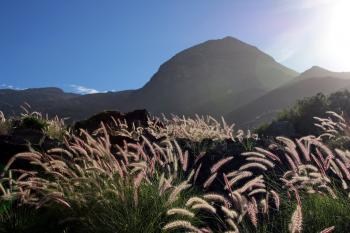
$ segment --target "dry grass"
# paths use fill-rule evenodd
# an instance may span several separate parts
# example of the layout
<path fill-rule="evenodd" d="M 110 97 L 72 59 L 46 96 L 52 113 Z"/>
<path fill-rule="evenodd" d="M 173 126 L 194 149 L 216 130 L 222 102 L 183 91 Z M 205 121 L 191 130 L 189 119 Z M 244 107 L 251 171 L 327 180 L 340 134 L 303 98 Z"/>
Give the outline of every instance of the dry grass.
<path fill-rule="evenodd" d="M 151 132 L 156 135 L 161 136 L 169 137 L 173 139 L 184 138 L 188 139 L 194 142 L 199 142 L 205 139 L 210 139 L 214 141 L 218 141 L 228 139 L 239 140 L 241 141 L 245 138 L 255 138 L 258 136 L 242 130 L 234 130 L 234 124 L 230 125 L 222 118 L 220 122 L 213 118 L 209 116 L 200 116 L 196 115 L 195 118 L 181 117 L 174 115 L 172 115 L 170 119 L 165 116 L 162 118 L 156 118 L 151 121 Z M 159 127 L 156 122 L 162 122 L 164 125 L 164 127 Z"/>
<path fill-rule="evenodd" d="M 69 136 L 69 130 L 65 125 L 65 119 L 62 119 L 57 116 L 51 118 L 47 115 L 45 115 L 45 116 L 40 113 L 35 111 L 31 111 L 31 108 L 29 104 L 25 104 L 24 106 L 21 106 L 23 113 L 21 114 L 21 118 L 22 124 L 29 120 L 32 124 L 34 123 L 37 127 L 41 129 L 46 135 L 52 139 L 56 139 L 62 141 L 64 141 L 63 140 L 65 136 Z"/>
<path fill-rule="evenodd" d="M 7 119 L 6 119 L 4 114 L 2 114 L 4 113 L 0 111 L 0 135 L 4 135 L 8 134 L 10 126 L 10 125 Z"/>
<path fill-rule="evenodd" d="M 153 120 L 148 128 L 130 128 L 121 122 L 115 123 L 120 127 L 114 135 L 124 135 L 139 140 L 134 143 L 126 143 L 122 146 L 111 145 L 107 129 L 103 126 L 94 137 L 83 130 L 80 137 L 72 136 L 66 142 L 65 148 L 52 149 L 46 153 L 30 152 L 16 155 L 6 167 L 0 186 L 3 199 L 19 199 L 23 203 L 33 205 L 39 208 L 56 203 L 67 209 L 88 209 L 91 204 L 100 200 L 106 205 L 112 206 L 103 216 L 113 213 L 116 217 L 107 222 L 115 229 L 120 230 L 123 225 L 112 224 L 121 220 L 120 212 L 112 212 L 117 208 L 124 209 L 118 203 L 128 200 L 125 208 L 140 209 L 151 200 L 158 199 L 161 205 L 153 223 L 159 223 L 161 228 L 153 231 L 184 232 L 244 232 L 247 220 L 253 230 L 258 231 L 262 223 L 261 218 L 279 212 L 281 206 L 287 203 L 296 203 L 295 211 L 289 218 L 289 232 L 298 233 L 303 231 L 303 198 L 316 194 L 338 200 L 343 194 L 350 195 L 348 189 L 350 178 L 350 151 L 330 148 L 323 142 L 327 135 L 335 137 L 349 126 L 339 115 L 331 114 L 341 121 L 336 122 L 331 119 L 318 119 L 325 131 L 322 136 L 307 136 L 296 140 L 278 136 L 275 143 L 266 148 L 258 148 L 240 155 L 229 155 L 211 165 L 204 183 L 200 185 L 200 193 L 184 199 L 189 189 L 199 187 L 193 187 L 202 164 L 190 164 L 189 154 L 181 149 L 174 138 L 185 138 L 195 141 L 206 139 L 219 140 L 241 140 L 245 137 L 256 137 L 252 135 L 246 135 L 241 131 L 235 131 L 223 121 L 221 124 L 212 118 L 201 118 L 191 119 L 176 117 L 169 119 L 164 118 L 163 128 Z M 28 171 L 12 169 L 11 164 L 17 159 L 26 160 L 36 168 Z M 233 165 L 237 157 L 244 161 L 238 168 L 231 171 L 222 171 L 221 167 Z M 157 138 L 164 138 L 160 143 L 152 143 L 143 135 L 146 130 Z M 127 219 L 138 216 L 134 223 L 141 224 L 143 216 L 131 211 Z M 96 231 L 105 220 L 98 223 L 93 221 L 89 226 Z M 207 192 L 213 184 L 223 182 L 214 192 Z M 333 227 L 328 225 L 324 232 L 331 232 Z M 152 228 L 147 228 L 147 232 L 153 232 Z M 112 151 L 115 146 L 117 151 Z"/>

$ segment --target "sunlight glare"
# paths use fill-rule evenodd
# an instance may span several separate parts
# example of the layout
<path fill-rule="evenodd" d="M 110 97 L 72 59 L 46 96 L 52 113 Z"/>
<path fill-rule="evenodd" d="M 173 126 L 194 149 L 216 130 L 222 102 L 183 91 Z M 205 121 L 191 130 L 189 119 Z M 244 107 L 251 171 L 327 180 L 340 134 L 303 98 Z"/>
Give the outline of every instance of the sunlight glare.
<path fill-rule="evenodd" d="M 330 14 L 328 15 L 329 19 L 329 25 L 326 30 L 328 31 L 325 38 L 324 43 L 324 50 L 325 54 L 335 68 L 340 69 L 346 70 L 350 70 L 350 0 L 336 0 L 331 8 Z M 327 15 L 324 16 L 327 17 Z"/>

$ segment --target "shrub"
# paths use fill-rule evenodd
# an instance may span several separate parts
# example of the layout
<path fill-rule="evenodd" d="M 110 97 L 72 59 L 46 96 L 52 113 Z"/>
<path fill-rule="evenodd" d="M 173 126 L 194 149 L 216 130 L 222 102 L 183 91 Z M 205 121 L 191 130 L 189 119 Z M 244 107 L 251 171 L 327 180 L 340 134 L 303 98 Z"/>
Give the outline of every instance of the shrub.
<path fill-rule="evenodd" d="M 96 196 L 96 201 L 92 198 L 89 203 L 84 209 L 78 208 L 85 212 L 79 214 L 85 218 L 82 221 L 88 232 L 97 233 L 131 232 L 139 233 L 146 232 L 152 233 L 161 232 L 166 222 L 171 220 L 172 216 L 167 215 L 168 210 L 172 207 L 181 206 L 185 206 L 186 199 L 181 196 L 175 202 L 168 206 L 168 201 L 169 195 L 159 195 L 159 191 L 157 186 L 144 183 L 139 187 L 137 201 L 135 202 L 135 191 L 133 185 L 123 186 L 118 189 L 123 195 L 123 196 L 113 194 L 113 193 L 102 200 Z M 184 217 L 183 219 L 193 222 L 194 220 L 188 217 Z"/>
<path fill-rule="evenodd" d="M 321 93 L 311 97 L 308 97 L 298 101 L 291 107 L 281 111 L 275 121 L 286 121 L 290 122 L 293 126 L 298 136 L 300 137 L 304 135 L 319 135 L 321 131 L 319 128 L 314 125 L 314 121 L 313 117 L 318 116 L 322 118 L 327 116 L 325 111 L 331 111 L 339 113 L 343 113 L 343 115 L 346 119 L 350 114 L 350 92 L 346 90 L 333 93 L 327 96 Z M 258 127 L 257 131 L 260 134 L 265 134 L 270 124 L 266 125 L 267 124 Z"/>
<path fill-rule="evenodd" d="M 328 105 L 328 98 L 320 93 L 315 96 L 299 100 L 292 108 L 282 111 L 278 117 L 278 121 L 287 121 L 293 124 L 296 131 L 298 135 L 316 135 L 320 133 L 320 130 L 314 126 L 314 121 L 313 116 L 324 116 L 325 111 L 329 110 Z"/>
<path fill-rule="evenodd" d="M 26 116 L 21 119 L 21 124 L 20 122 L 19 128 L 29 129 L 33 129 L 37 130 L 44 131 L 46 130 L 48 126 L 47 122 L 46 122 L 40 118 L 38 118 L 34 116 Z"/>
<path fill-rule="evenodd" d="M 65 126 L 64 119 L 61 119 L 56 116 L 55 118 L 47 120 L 47 127 L 45 131 L 45 134 L 52 139 L 57 139 L 55 140 L 63 141 L 65 136 L 69 136 L 69 129 Z"/>
<path fill-rule="evenodd" d="M 46 209 L 37 210 L 32 206 L 24 204 L 19 205 L 18 203 L 14 202 L 6 201 L 2 201 L 0 211 L 0 233 L 25 233 L 29 232 L 42 233 L 64 233 L 65 227 L 56 223 L 59 222 L 54 220 L 61 220 L 66 217 L 63 215 L 59 215 L 59 209 L 55 208 L 54 210 L 50 211 Z"/>
<path fill-rule="evenodd" d="M 21 128 L 33 129 L 41 131 L 46 135 L 52 139 L 63 141 L 64 137 L 64 136 L 68 135 L 68 131 L 65 125 L 64 120 L 65 119 L 61 119 L 56 116 L 56 117 L 50 119 L 48 116 L 44 117 L 41 113 L 35 112 L 31 112 L 27 109 L 30 109 L 30 106 L 27 106 L 27 108 L 23 107 L 21 108 L 25 111 L 20 119 L 20 123 L 18 127 Z"/>
<path fill-rule="evenodd" d="M 262 124 L 254 130 L 255 133 L 261 136 L 265 136 L 265 134 L 267 130 L 271 124 L 265 123 Z"/>
<path fill-rule="evenodd" d="M 324 229 L 328 227 L 335 226 L 335 230 L 334 233 L 340 233 L 347 232 L 350 228 L 350 214 L 349 210 L 350 206 L 350 202 L 346 196 L 339 195 L 338 198 L 334 198 L 327 196 L 316 194 L 314 194 L 303 198 L 303 219 L 304 231 L 302 232 L 309 233 L 320 232 Z"/>
<path fill-rule="evenodd" d="M 6 119 L 3 113 L 3 112 L 0 111 L 0 135 L 5 135 L 9 133 L 11 126 L 11 125 L 10 121 Z"/>

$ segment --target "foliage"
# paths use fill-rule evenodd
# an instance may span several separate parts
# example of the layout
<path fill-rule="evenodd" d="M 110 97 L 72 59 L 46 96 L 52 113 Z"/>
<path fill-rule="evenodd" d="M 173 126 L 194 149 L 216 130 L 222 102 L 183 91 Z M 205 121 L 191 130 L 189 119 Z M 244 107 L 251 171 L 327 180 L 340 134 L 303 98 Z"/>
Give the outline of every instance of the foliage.
<path fill-rule="evenodd" d="M 139 201 L 135 203 L 134 190 L 132 186 L 125 186 L 121 187 L 124 194 L 124 199 L 120 199 L 118 196 L 112 195 L 99 201 L 93 201 L 90 206 L 86 206 L 86 210 L 81 211 L 88 211 L 80 214 L 84 217 L 83 223 L 87 230 L 87 232 L 98 233 L 131 232 L 139 233 L 146 232 L 154 233 L 157 232 L 161 232 L 165 222 L 171 220 L 171 216 L 167 216 L 167 211 L 173 206 L 184 206 L 185 200 L 182 196 L 174 203 L 170 207 L 167 203 L 168 199 L 167 195 L 159 196 L 158 187 L 154 186 L 155 185 L 142 184 L 139 189 L 138 194 Z M 194 221 L 189 218 L 184 217 L 185 220 Z"/>
<path fill-rule="evenodd" d="M 2 201 L 0 211 L 0 233 L 25 233 L 29 232 L 42 233 L 63 233 L 66 227 L 58 225 L 56 220 L 60 218 L 64 218 L 64 215 L 58 215 L 59 209 L 55 208 L 55 210 L 50 211 L 42 209 L 38 210 L 32 206 L 23 204 L 18 205 L 17 203 L 6 201 Z"/>
<path fill-rule="evenodd" d="M 131 145 L 126 150 L 119 148 L 118 154 L 111 154 L 111 144 L 104 128 L 105 136 L 96 140 L 83 130 L 84 139 L 73 136 L 67 150 L 60 148 L 50 150 L 47 155 L 36 152 L 29 152 L 16 155 L 5 168 L 5 172 L 16 159 L 24 159 L 36 164 L 42 172 L 34 174 L 21 170 L 18 175 L 21 179 L 4 183 L 3 187 L 8 186 L 8 191 L 4 190 L 4 198 L 14 198 L 30 204 L 39 208 L 49 208 L 58 204 L 68 210 L 72 219 L 78 219 L 80 227 L 85 232 L 161 232 L 164 225 L 171 217 L 166 212 L 177 205 L 181 207 L 185 205 L 181 192 L 190 187 L 189 180 L 179 180 L 182 171 L 186 171 L 187 158 L 180 149 L 172 151 L 166 145 L 171 146 L 171 144 L 166 144 L 164 148 L 160 146 L 153 148 L 147 140 L 145 146 L 137 145 Z M 164 158 L 156 157 L 156 152 L 163 154 Z M 145 150 L 150 150 L 154 153 L 148 156 Z M 187 221 L 196 222 L 195 216 Z M 179 165 L 182 170 L 177 170 Z M 187 191 L 187 195 L 192 193 Z"/>
<path fill-rule="evenodd" d="M 278 118 L 279 121 L 287 121 L 293 124 L 296 131 L 299 135 L 309 135 L 311 134 L 316 135 L 320 132 L 313 124 L 314 121 L 313 116 L 323 116 L 326 111 L 329 110 L 328 105 L 328 98 L 320 93 L 315 96 L 307 98 L 300 100 L 291 108 L 281 112 Z"/>
<path fill-rule="evenodd" d="M 320 232 L 323 230 L 332 226 L 336 226 L 333 232 L 335 233 L 340 233 L 347 232 L 350 226 L 350 212 L 349 214 L 350 203 L 347 197 L 341 195 L 337 198 L 331 198 L 333 197 L 317 194 L 302 194 L 302 212 L 303 220 L 302 225 L 304 233 L 311 233 Z M 274 211 L 268 215 L 260 217 L 261 224 L 259 224 L 257 228 L 251 225 L 248 219 L 242 223 L 242 233 L 289 233 L 290 231 L 289 226 L 291 217 L 298 204 L 294 201 L 288 201 L 288 197 L 284 196 L 279 211 Z"/>
<path fill-rule="evenodd" d="M 39 130 L 46 134 L 49 137 L 53 139 L 61 140 L 61 142 L 68 133 L 64 123 L 64 119 L 61 119 L 56 116 L 56 117 L 50 119 L 48 116 L 44 117 L 41 113 L 37 112 L 30 112 L 30 105 L 26 104 L 26 106 L 22 106 L 24 113 L 21 114 L 22 116 L 20 120 L 20 128 L 26 128 Z"/>
<path fill-rule="evenodd" d="M 200 142 L 207 139 L 210 139 L 214 141 L 219 141 L 227 139 L 234 139 L 242 140 L 247 137 L 252 138 L 256 138 L 257 135 L 253 134 L 249 132 L 246 133 L 242 130 L 234 130 L 234 124 L 228 125 L 222 117 L 221 122 L 209 116 L 205 117 L 203 116 L 201 117 L 197 115 L 193 118 L 180 117 L 172 114 L 172 118 L 168 118 L 164 115 L 163 118 L 157 118 L 151 122 L 150 131 L 154 134 L 171 138 L 172 139 L 188 139 L 193 142 Z M 162 128 L 157 123 L 162 121 Z"/>
<path fill-rule="evenodd" d="M 26 107 L 22 107 L 24 111 L 20 118 L 14 117 L 10 119 L 6 119 L 3 113 L 0 110 L 0 135 L 5 135 L 10 134 L 13 128 L 22 129 L 26 129 L 37 130 L 43 132 L 47 136 L 52 139 L 56 139 L 62 141 L 63 141 L 64 137 L 69 134 L 69 130 L 65 125 L 64 120 L 57 117 L 51 118 L 47 117 L 49 116 L 44 117 L 41 113 L 35 112 L 30 112 L 30 107 L 28 104 Z"/>
<path fill-rule="evenodd" d="M 176 117 L 161 124 L 151 121 L 149 127 L 139 128 L 123 126 L 115 129 L 116 133 L 102 126 L 93 136 L 82 130 L 79 135 L 72 135 L 65 139 L 65 146 L 40 153 L 35 151 L 18 154 L 9 161 L 0 180 L 1 200 L 15 200 L 20 204 L 10 213 L 15 213 L 23 204 L 41 211 L 47 210 L 51 213 L 57 212 L 55 224 L 61 228 L 73 233 L 88 232 L 200 232 L 286 232 L 294 233 L 309 232 L 320 232 L 324 229 L 335 226 L 337 232 L 344 232 L 348 229 L 349 217 L 348 210 L 350 203 L 348 199 L 350 179 L 350 153 L 345 146 L 339 148 L 327 143 L 340 138 L 344 141 L 350 141 L 347 132 L 350 126 L 349 122 L 342 116 L 333 112 L 328 112 L 329 118 L 317 117 L 312 124 L 320 131 L 318 136 L 309 135 L 294 139 L 283 137 L 277 137 L 267 146 L 261 147 L 256 137 L 242 131 L 233 132 L 233 127 L 199 118 L 195 120 Z M 237 143 L 246 150 L 240 154 L 226 154 L 220 158 L 203 160 L 203 156 L 211 156 L 209 152 L 213 150 L 213 146 L 229 141 Z M 16 160 L 26 161 L 34 166 L 28 171 L 12 167 Z M 133 140 L 119 144 L 112 144 L 110 135 L 122 135 Z M 309 102 L 300 105 L 300 110 L 294 112 L 293 118 L 310 107 Z M 198 147 L 193 149 L 196 154 L 183 151 L 184 145 L 190 148 L 194 145 L 190 142 L 199 142 Z M 313 101 L 317 104 L 324 97 L 318 96 Z M 152 142 L 146 137 L 150 135 L 156 139 Z M 42 228 L 41 223 L 34 221 L 38 227 Z M 332 232 L 331 228 L 323 232 Z"/>
<path fill-rule="evenodd" d="M 47 124 L 46 130 L 44 131 L 46 135 L 52 139 L 57 139 L 55 140 L 63 141 L 65 136 L 69 135 L 69 128 L 66 127 L 64 121 L 64 119 L 61 119 L 56 116 L 55 118 L 49 119 L 46 120 Z"/>
<path fill-rule="evenodd" d="M 350 202 L 346 196 L 340 196 L 335 199 L 331 197 L 317 194 L 314 194 L 303 199 L 303 213 L 304 219 L 303 223 L 305 227 L 304 233 L 320 232 L 324 229 L 331 226 L 335 226 L 335 230 L 334 233 L 338 233 L 347 232 L 350 228 L 350 214 L 349 210 L 350 206 Z"/>
<path fill-rule="evenodd" d="M 314 126 L 313 116 L 326 117 L 326 111 L 331 111 L 341 113 L 346 117 L 350 116 L 350 92 L 347 90 L 334 93 L 327 96 L 321 93 L 318 94 L 312 97 L 308 97 L 298 101 L 291 107 L 280 112 L 279 115 L 275 121 L 288 121 L 293 125 L 296 132 L 298 136 L 309 135 L 319 135 L 321 131 L 319 128 Z M 265 124 L 259 127 L 256 131 L 260 134 L 264 134 L 270 126 Z"/>
<path fill-rule="evenodd" d="M 11 121 L 7 119 L 6 118 L 4 114 L 0 110 L 0 135 L 4 135 L 8 134 L 11 128 Z"/>
<path fill-rule="evenodd" d="M 19 127 L 20 128 L 29 129 L 33 129 L 37 130 L 44 131 L 46 130 L 48 126 L 47 122 L 43 120 L 40 118 L 33 116 L 26 116 L 22 117 Z"/>
<path fill-rule="evenodd" d="M 261 136 L 265 135 L 265 134 L 270 126 L 270 124 L 266 123 L 262 123 L 261 125 L 257 127 L 254 131 L 255 133 Z"/>

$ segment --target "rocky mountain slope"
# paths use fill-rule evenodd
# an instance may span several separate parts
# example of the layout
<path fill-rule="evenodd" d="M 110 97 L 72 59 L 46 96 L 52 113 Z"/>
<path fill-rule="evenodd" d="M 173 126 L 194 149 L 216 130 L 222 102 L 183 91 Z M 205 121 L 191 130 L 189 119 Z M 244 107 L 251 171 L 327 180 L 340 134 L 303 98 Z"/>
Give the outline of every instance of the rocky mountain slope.
<path fill-rule="evenodd" d="M 163 64 L 150 80 L 141 89 L 111 93 L 103 93 L 87 95 L 77 95 L 67 94 L 57 90 L 49 97 L 46 89 L 42 89 L 42 95 L 34 95 L 30 92 L 40 93 L 39 89 L 31 89 L 23 91 L 14 91 L 4 90 L 0 91 L 0 108 L 6 113 L 17 113 L 19 106 L 25 101 L 33 105 L 34 109 L 53 115 L 57 114 L 62 117 L 69 117 L 74 120 L 83 119 L 92 114 L 105 110 L 111 110 L 130 111 L 136 109 L 145 108 L 153 114 L 166 113 L 172 113 L 190 115 L 195 113 L 219 116 L 224 115 L 282 85 L 292 80 L 298 73 L 278 63 L 270 56 L 264 53 L 255 47 L 231 37 L 227 37 L 219 40 L 211 40 L 182 51 Z M 13 93 L 21 98 L 12 99 Z"/>
<path fill-rule="evenodd" d="M 17 115 L 23 111 L 20 106 L 28 102 L 35 111 L 39 111 L 44 113 L 48 112 L 50 113 L 53 106 L 58 106 L 62 102 L 67 102 L 72 99 L 80 96 L 72 93 L 66 93 L 58 88 L 51 87 L 49 88 L 37 88 L 22 90 L 0 89 L 0 110 L 4 112 L 7 115 Z"/>
<path fill-rule="evenodd" d="M 319 67 L 312 67 L 290 82 L 280 87 L 275 89 L 226 115 L 226 119 L 236 122 L 239 125 L 248 128 L 255 127 L 264 122 L 268 122 L 275 117 L 276 117 L 278 112 L 285 108 L 289 107 L 299 99 L 306 97 L 310 97 L 321 92 L 325 94 L 328 94 L 345 89 L 350 89 L 350 73 L 332 72 Z"/>
<path fill-rule="evenodd" d="M 219 40 L 211 40 L 189 48 L 179 53 L 163 64 L 150 80 L 141 89 L 115 92 L 81 95 L 66 93 L 57 88 L 44 88 L 21 90 L 0 90 L 0 109 L 7 115 L 17 115 L 21 110 L 19 106 L 26 102 L 30 104 L 34 110 L 62 117 L 68 117 L 72 120 L 80 120 L 102 111 L 108 110 L 131 111 L 137 109 L 147 109 L 151 114 L 170 113 L 189 115 L 197 114 L 209 114 L 216 117 L 223 116 L 229 121 L 237 123 L 241 127 L 250 128 L 269 121 L 275 117 L 279 111 L 292 105 L 296 100 L 314 95 L 320 92 L 327 94 L 343 89 L 350 88 L 350 73 L 342 72 L 334 72 L 315 66 L 300 74 L 279 64 L 270 56 L 264 53 L 255 47 L 231 37 L 227 37 Z"/>

